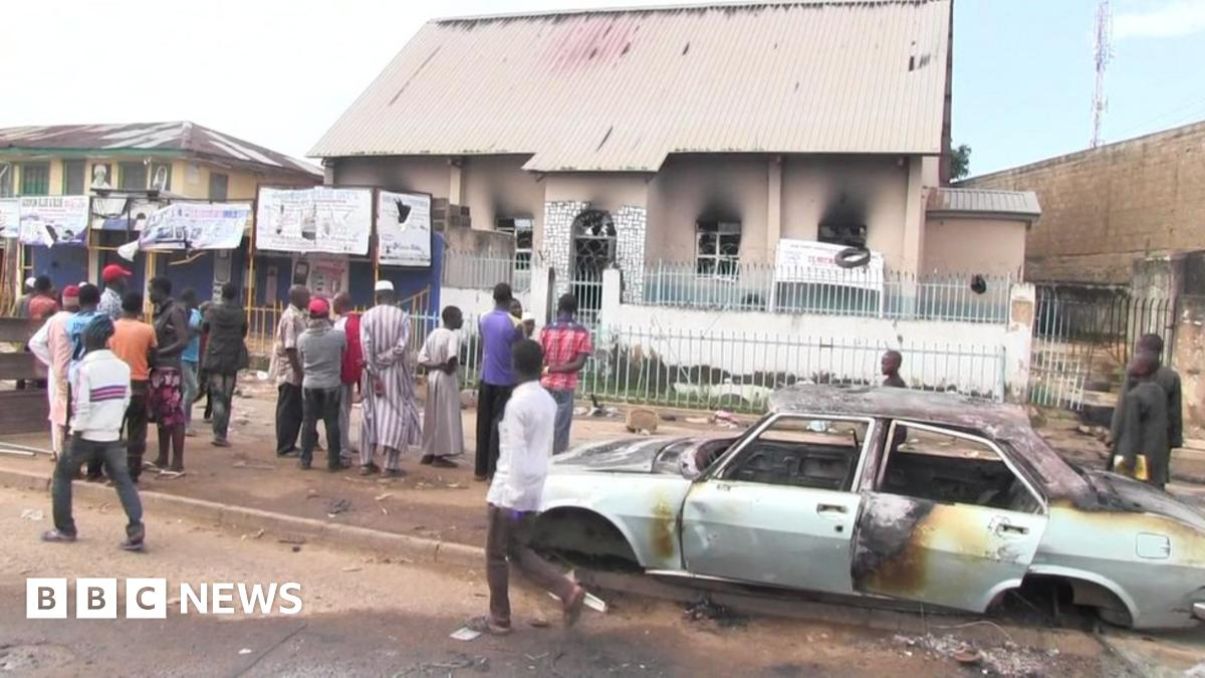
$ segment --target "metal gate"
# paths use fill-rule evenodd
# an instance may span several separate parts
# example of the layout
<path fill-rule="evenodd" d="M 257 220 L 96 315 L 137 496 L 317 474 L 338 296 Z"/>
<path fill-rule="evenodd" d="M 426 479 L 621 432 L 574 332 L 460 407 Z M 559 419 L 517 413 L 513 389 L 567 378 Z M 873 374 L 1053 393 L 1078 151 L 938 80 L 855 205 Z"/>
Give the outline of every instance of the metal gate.
<path fill-rule="evenodd" d="M 577 297 L 579 309 L 579 322 L 595 327 L 602 306 L 603 288 L 603 272 L 615 262 L 616 246 L 616 232 L 613 220 L 608 212 L 597 210 L 586 210 L 576 217 L 573 226 L 573 253 L 570 292 Z"/>
<path fill-rule="evenodd" d="M 1132 297 L 1128 291 L 1119 289 L 1065 288 L 1039 285 L 1032 348 L 1029 399 L 1035 405 L 1079 410 L 1095 394 L 1113 394 L 1118 393 L 1137 338 L 1146 333 L 1160 334 L 1167 345 L 1171 345 L 1174 326 L 1174 310 L 1172 300 L 1164 298 Z"/>

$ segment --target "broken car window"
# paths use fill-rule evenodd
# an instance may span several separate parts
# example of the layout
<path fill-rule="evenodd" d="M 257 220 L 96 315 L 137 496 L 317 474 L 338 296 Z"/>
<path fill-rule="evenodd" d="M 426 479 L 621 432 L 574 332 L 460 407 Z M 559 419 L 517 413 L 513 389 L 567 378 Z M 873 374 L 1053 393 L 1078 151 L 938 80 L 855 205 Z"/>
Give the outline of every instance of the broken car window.
<path fill-rule="evenodd" d="M 869 426 L 866 421 L 796 417 L 780 417 L 766 429 L 749 442 L 734 461 L 723 473 L 724 479 L 770 484 L 838 490 L 849 490 Z"/>
<path fill-rule="evenodd" d="M 965 504 L 1023 512 L 1039 512 L 1040 505 L 1017 475 L 1007 466 L 993 447 L 982 439 L 964 437 L 953 433 L 896 422 L 889 438 L 890 447 L 880 486 L 881 491 L 943 503 Z"/>

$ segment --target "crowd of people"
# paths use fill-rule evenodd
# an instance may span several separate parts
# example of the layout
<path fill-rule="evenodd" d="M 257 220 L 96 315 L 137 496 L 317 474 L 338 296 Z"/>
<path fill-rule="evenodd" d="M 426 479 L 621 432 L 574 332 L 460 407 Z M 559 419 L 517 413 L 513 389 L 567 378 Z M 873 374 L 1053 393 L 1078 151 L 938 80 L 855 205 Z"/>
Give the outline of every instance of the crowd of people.
<path fill-rule="evenodd" d="M 153 322 L 145 322 L 142 294 L 126 289 L 130 271 L 111 265 L 102 271 L 104 291 L 90 284 L 67 286 L 57 297 L 48 277 L 32 278 L 17 310 L 37 329 L 27 347 L 45 367 L 55 469 L 52 485 L 54 528 L 42 536 L 48 542 L 72 542 L 77 536 L 71 513 L 71 483 L 82 473 L 90 481 L 110 477 L 129 520 L 123 550 L 142 550 L 146 534 L 136 485 L 145 465 L 168 475 L 183 475 L 186 438 L 193 436 L 193 407 L 204 396 L 214 447 L 228 448 L 231 409 L 239 372 L 248 367 L 247 318 L 234 285 L 223 285 L 218 301 L 199 305 L 192 289 L 175 298 L 171 281 L 161 276 L 148 281 Z M 430 332 L 415 356 L 410 353 L 411 318 L 400 306 L 393 284 L 384 280 L 375 284 L 373 308 L 359 314 L 346 292 L 329 300 L 295 285 L 275 330 L 270 374 L 276 385 L 275 452 L 280 457 L 297 456 L 300 469 L 310 470 L 319 447 L 319 422 L 325 431 L 326 469 L 337 472 L 358 465 L 360 474 L 403 477 L 402 458 L 413 447 L 420 449 L 419 464 L 452 469 L 465 451 L 460 383 L 463 313 L 453 305 L 442 310 L 442 326 Z M 569 624 L 579 616 L 586 591 L 529 548 L 530 531 L 551 457 L 568 449 L 578 377 L 593 350 L 590 331 L 577 321 L 577 300 L 572 294 L 559 298 L 555 319 L 536 333 L 535 318 L 524 313 L 506 283 L 493 288 L 494 309 L 478 319 L 482 361 L 478 384 L 474 478 L 489 483 L 486 549 L 491 608 L 483 629 L 496 634 L 510 633 L 509 566 L 518 566 L 562 600 Z M 1161 363 L 1162 339 L 1148 334 L 1139 340 L 1115 413 L 1109 442 L 1113 469 L 1160 487 L 1168 481 L 1170 449 L 1182 445 L 1180 376 Z M 882 386 L 905 389 L 902 353 L 890 350 L 881 357 Z M 155 461 L 144 464 L 149 424 L 159 432 Z M 420 367 L 426 374 L 426 400 L 420 417 L 415 378 Z M 362 410 L 358 435 L 353 435 L 353 406 L 359 402 Z"/>

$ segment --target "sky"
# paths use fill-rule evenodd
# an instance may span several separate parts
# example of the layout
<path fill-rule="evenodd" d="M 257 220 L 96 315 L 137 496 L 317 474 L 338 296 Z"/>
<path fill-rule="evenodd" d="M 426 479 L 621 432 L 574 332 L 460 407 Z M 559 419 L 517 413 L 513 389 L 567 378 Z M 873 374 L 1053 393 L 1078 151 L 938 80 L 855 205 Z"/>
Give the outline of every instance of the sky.
<path fill-rule="evenodd" d="M 414 3 L 395 0 L 42 0 L 5 3 L 0 13 L 0 62 L 7 66 L 0 80 L 0 126 L 77 123 L 190 120 L 294 156 L 303 156 L 426 20 L 437 17 L 621 5 L 697 4 L 658 0 L 444 0 L 438 3 Z M 1086 148 L 1091 137 L 1096 0 L 955 0 L 954 142 L 971 145 L 971 173 L 980 174 Z M 1106 143 L 1205 119 L 1205 0 L 1113 0 L 1113 54 L 1105 79 L 1108 104 L 1102 131 Z"/>

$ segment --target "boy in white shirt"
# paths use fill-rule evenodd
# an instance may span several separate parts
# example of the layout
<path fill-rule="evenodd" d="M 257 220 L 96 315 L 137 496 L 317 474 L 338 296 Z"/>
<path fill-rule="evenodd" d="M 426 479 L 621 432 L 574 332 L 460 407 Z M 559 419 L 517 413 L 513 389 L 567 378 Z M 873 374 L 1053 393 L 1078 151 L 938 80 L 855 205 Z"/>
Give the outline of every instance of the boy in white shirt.
<path fill-rule="evenodd" d="M 495 473 L 487 496 L 488 510 L 486 555 L 488 584 L 490 591 L 490 610 L 486 631 L 496 635 L 506 635 L 512 631 L 508 591 L 510 563 L 516 565 L 540 586 L 556 594 L 562 602 L 566 626 L 572 626 L 580 616 L 586 593 L 583 588 L 533 551 L 530 547 L 531 532 L 541 501 L 542 492 L 552 456 L 556 402 L 539 383 L 543 362 L 543 353 L 539 344 L 528 338 L 515 342 L 512 351 L 512 366 L 518 382 L 507 404 L 499 427 L 500 453 Z"/>
<path fill-rule="evenodd" d="M 52 493 L 54 529 L 43 533 L 43 541 L 63 543 L 75 542 L 77 533 L 72 516 L 72 481 L 84 463 L 94 461 L 102 463 L 113 482 L 128 520 L 126 540 L 119 545 L 125 551 L 142 551 L 144 544 L 144 529 L 140 499 L 128 470 L 125 447 L 120 438 L 131 394 L 129 366 L 106 347 L 114 331 L 113 321 L 107 316 L 97 316 L 82 332 L 84 355 L 78 365 L 72 385 L 71 439 L 67 451 L 58 458 L 53 478 Z"/>

